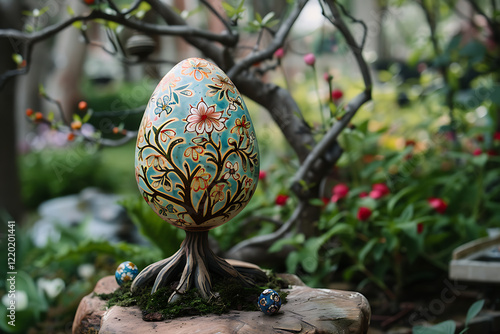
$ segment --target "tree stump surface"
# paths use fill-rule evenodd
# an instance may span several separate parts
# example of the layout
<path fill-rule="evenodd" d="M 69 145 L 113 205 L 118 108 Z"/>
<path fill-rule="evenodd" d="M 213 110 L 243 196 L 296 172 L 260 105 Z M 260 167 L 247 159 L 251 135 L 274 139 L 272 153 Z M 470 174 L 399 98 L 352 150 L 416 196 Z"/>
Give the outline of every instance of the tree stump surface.
<path fill-rule="evenodd" d="M 82 299 L 78 308 L 73 324 L 73 334 L 90 333 L 110 334 L 115 333 L 125 334 L 130 333 L 139 333 L 143 334 L 156 333 L 189 334 L 238 333 L 242 334 L 301 333 L 367 333 L 371 314 L 369 303 L 363 295 L 356 292 L 327 289 L 316 289 L 305 286 L 296 275 L 279 275 L 293 284 L 288 290 L 287 303 L 282 306 L 280 311 L 277 315 L 269 316 L 257 311 L 233 311 L 220 315 L 190 316 L 155 322 L 147 322 L 142 320 L 142 313 L 138 307 L 120 307 L 116 306 L 106 309 L 106 302 L 93 294 L 96 293 L 110 293 L 119 288 L 113 275 L 105 277 L 98 282 L 93 292 Z"/>

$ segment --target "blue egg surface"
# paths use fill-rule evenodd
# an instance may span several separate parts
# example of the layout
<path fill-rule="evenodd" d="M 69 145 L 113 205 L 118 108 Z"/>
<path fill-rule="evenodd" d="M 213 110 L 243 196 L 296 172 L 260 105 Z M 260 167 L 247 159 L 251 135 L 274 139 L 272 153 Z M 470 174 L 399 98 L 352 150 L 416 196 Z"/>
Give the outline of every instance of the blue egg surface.
<path fill-rule="evenodd" d="M 135 264 L 130 261 L 125 261 L 120 264 L 117 268 L 115 272 L 115 277 L 116 281 L 120 286 L 124 284 L 125 282 L 129 281 L 133 281 L 136 276 L 137 276 L 139 272 L 138 268 Z"/>
<path fill-rule="evenodd" d="M 261 311 L 266 314 L 269 315 L 273 315 L 277 313 L 280 309 L 281 305 L 281 299 L 278 293 L 275 291 L 271 289 L 265 289 L 260 295 L 258 301 L 258 305 Z"/>
<path fill-rule="evenodd" d="M 135 158 L 135 173 L 140 192 L 152 209 L 165 221 L 179 228 L 190 231 L 205 231 L 224 224 L 244 208 L 253 194 L 257 185 L 259 172 L 259 154 L 254 128 L 247 108 L 239 92 L 229 78 L 220 68 L 208 61 L 200 58 L 190 58 L 180 62 L 165 75 L 152 94 L 144 113 L 138 134 Z"/>

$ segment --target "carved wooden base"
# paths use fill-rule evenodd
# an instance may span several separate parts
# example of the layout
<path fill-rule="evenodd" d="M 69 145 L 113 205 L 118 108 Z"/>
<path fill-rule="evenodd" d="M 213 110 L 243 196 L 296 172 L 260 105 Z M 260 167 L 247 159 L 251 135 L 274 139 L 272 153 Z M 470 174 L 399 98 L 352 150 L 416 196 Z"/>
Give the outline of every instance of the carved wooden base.
<path fill-rule="evenodd" d="M 170 257 L 152 264 L 145 268 L 134 280 L 131 288 L 134 292 L 140 287 L 150 284 L 154 279 L 154 283 L 151 292 L 153 293 L 162 287 L 176 281 L 180 281 L 169 299 L 169 303 L 178 300 L 182 294 L 193 287 L 198 289 L 203 298 L 207 299 L 211 297 L 212 282 L 214 277 L 224 278 L 228 277 L 240 280 L 243 285 L 247 286 L 251 286 L 255 284 L 255 279 L 266 279 L 266 274 L 259 269 L 245 267 L 234 267 L 222 258 L 215 255 L 209 247 L 208 240 L 208 231 L 200 232 L 196 232 L 186 231 L 186 237 L 179 249 L 175 254 Z"/>

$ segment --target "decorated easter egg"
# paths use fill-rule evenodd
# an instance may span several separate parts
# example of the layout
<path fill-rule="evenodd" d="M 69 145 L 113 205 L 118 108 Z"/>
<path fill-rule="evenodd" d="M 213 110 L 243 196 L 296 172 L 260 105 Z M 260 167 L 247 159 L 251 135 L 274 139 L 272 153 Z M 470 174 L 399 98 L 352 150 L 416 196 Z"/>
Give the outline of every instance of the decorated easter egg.
<path fill-rule="evenodd" d="M 255 191 L 259 173 L 259 154 L 254 128 L 247 108 L 238 90 L 225 73 L 217 66 L 206 60 L 198 58 L 190 58 L 180 62 L 165 75 L 154 91 L 146 107 L 138 133 L 135 161 L 136 177 L 141 194 L 154 211 L 167 222 L 187 231 L 205 231 L 224 224 L 244 208 Z"/>
<path fill-rule="evenodd" d="M 260 295 L 258 301 L 258 305 L 261 311 L 267 315 L 271 315 L 276 314 L 279 310 L 281 306 L 281 299 L 278 293 L 275 291 L 271 289 L 265 289 Z"/>
<path fill-rule="evenodd" d="M 115 272 L 115 277 L 116 281 L 120 286 L 124 284 L 125 282 L 129 281 L 133 281 L 134 278 L 138 275 L 139 271 L 137 266 L 133 263 L 129 261 L 125 261 L 120 264 L 117 268 Z"/>

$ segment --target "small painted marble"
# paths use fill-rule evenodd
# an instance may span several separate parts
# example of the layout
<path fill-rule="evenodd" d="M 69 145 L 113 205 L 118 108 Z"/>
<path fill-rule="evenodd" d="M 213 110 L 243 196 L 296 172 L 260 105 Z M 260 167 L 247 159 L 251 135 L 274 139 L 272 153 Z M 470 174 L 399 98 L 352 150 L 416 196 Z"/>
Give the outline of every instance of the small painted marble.
<path fill-rule="evenodd" d="M 124 284 L 125 282 L 129 281 L 133 281 L 136 276 L 138 275 L 139 271 L 137 266 L 133 263 L 129 261 L 125 261 L 120 264 L 117 268 L 115 272 L 115 277 L 116 281 L 120 286 Z"/>
<path fill-rule="evenodd" d="M 268 315 L 273 315 L 277 313 L 280 309 L 281 305 L 281 299 L 278 293 L 275 291 L 271 289 L 267 289 L 263 291 L 259 297 L 258 302 L 259 307 L 262 312 Z"/>

